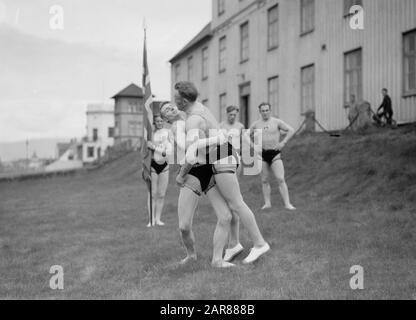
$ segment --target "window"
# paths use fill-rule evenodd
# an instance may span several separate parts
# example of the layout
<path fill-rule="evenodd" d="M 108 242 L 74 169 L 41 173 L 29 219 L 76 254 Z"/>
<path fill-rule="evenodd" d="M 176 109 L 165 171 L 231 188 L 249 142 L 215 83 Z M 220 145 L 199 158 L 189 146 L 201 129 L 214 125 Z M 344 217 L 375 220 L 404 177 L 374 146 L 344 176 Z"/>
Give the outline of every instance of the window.
<path fill-rule="evenodd" d="M 279 37 L 279 27 L 278 23 L 279 15 L 278 5 L 274 6 L 268 10 L 268 50 L 271 50 L 277 47 L 278 47 Z"/>
<path fill-rule="evenodd" d="M 416 95 L 416 30 L 413 31 L 405 34 L 403 39 L 404 43 L 404 65 L 403 63 L 404 69 L 404 95 Z"/>
<path fill-rule="evenodd" d="M 193 56 L 189 56 L 191 57 L 188 57 L 187 63 L 188 73 L 187 78 L 188 76 L 188 81 L 192 81 L 193 79 Z"/>
<path fill-rule="evenodd" d="M 180 76 L 180 65 L 179 63 L 175 65 L 175 70 L 174 79 L 175 83 L 179 82 Z"/>
<path fill-rule="evenodd" d="M 315 8 L 314 9 L 315 4 L 315 0 L 301 0 L 301 35 L 311 32 L 314 30 Z"/>
<path fill-rule="evenodd" d="M 132 137 L 136 137 L 140 136 L 139 130 L 140 124 L 139 122 L 135 121 L 129 121 L 128 124 L 128 135 Z"/>
<path fill-rule="evenodd" d="M 108 130 L 108 136 L 109 138 L 113 138 L 114 136 L 114 128 L 113 127 L 109 127 Z"/>
<path fill-rule="evenodd" d="M 207 47 L 203 49 L 202 50 L 202 80 L 206 80 L 208 77 L 208 49 Z"/>
<path fill-rule="evenodd" d="M 350 9 L 355 5 L 363 6 L 362 5 L 362 0 L 344 0 L 344 5 L 343 12 L 344 16 L 349 16 L 350 14 Z"/>
<path fill-rule="evenodd" d="M 139 105 L 138 101 L 130 99 L 129 101 L 128 99 L 128 106 L 129 104 L 128 109 L 129 107 L 128 112 L 133 113 L 138 113 L 139 111 Z"/>
<path fill-rule="evenodd" d="M 226 36 L 223 36 L 219 41 L 219 72 L 225 72 L 226 70 Z"/>
<path fill-rule="evenodd" d="M 205 107 L 209 108 L 208 102 L 210 101 L 208 99 L 204 99 L 202 102 L 202 103 Z"/>
<path fill-rule="evenodd" d="M 98 129 L 93 129 L 93 140 L 95 143 L 98 139 Z"/>
<path fill-rule="evenodd" d="M 278 116 L 279 116 L 279 101 L 278 82 L 278 76 L 267 79 L 269 80 L 268 81 L 268 102 L 271 104 L 273 115 Z"/>
<path fill-rule="evenodd" d="M 315 111 L 315 82 L 314 65 L 310 65 L 301 69 L 301 112 L 304 113 L 308 111 Z"/>
<path fill-rule="evenodd" d="M 225 0 L 217 0 L 218 10 L 218 16 L 220 16 L 225 13 Z"/>
<path fill-rule="evenodd" d="M 248 60 L 249 58 L 249 23 L 247 22 L 240 26 L 240 62 L 244 62 Z"/>
<path fill-rule="evenodd" d="M 351 95 L 355 95 L 356 101 L 361 101 L 363 97 L 362 90 L 362 51 L 363 50 L 359 49 L 345 54 L 344 61 L 344 103 L 349 102 Z"/>
<path fill-rule="evenodd" d="M 88 147 L 87 152 L 88 159 L 89 158 L 94 158 L 94 152 L 95 154 L 94 149 L 94 147 Z"/>
<path fill-rule="evenodd" d="M 220 107 L 220 121 L 224 121 L 226 118 L 227 99 L 227 94 L 225 93 L 224 93 L 220 95 L 219 99 L 220 99 L 219 103 Z"/>

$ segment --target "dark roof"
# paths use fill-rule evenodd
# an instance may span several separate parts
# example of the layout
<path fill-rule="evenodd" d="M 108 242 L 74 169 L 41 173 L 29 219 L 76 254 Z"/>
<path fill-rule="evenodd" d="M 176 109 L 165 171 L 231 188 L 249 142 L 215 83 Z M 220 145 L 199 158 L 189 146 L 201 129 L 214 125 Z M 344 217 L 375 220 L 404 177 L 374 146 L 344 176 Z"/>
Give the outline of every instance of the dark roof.
<path fill-rule="evenodd" d="M 133 83 L 132 83 L 124 89 L 111 98 L 114 99 L 121 97 L 135 97 L 140 98 L 144 96 L 142 88 Z"/>
<path fill-rule="evenodd" d="M 210 22 L 184 47 L 172 58 L 168 62 L 172 63 L 179 58 L 184 55 L 196 46 L 203 42 L 203 41 L 211 39 L 212 35 L 211 28 L 211 22 Z"/>

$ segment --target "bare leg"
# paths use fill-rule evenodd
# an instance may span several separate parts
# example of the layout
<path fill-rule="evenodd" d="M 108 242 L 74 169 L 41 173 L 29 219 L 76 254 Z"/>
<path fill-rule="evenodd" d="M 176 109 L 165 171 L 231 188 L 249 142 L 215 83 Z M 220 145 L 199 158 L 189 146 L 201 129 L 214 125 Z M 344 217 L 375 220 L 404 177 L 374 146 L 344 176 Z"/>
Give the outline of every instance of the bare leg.
<path fill-rule="evenodd" d="M 151 173 L 152 193 L 152 225 L 149 220 L 148 228 L 149 227 L 154 226 L 156 222 L 155 219 L 156 207 L 157 191 L 158 179 L 159 179 L 158 175 L 154 172 Z M 148 194 L 148 209 L 150 212 L 150 194 Z M 150 213 L 149 211 L 149 215 L 150 217 Z"/>
<path fill-rule="evenodd" d="M 160 225 L 164 225 L 164 224 L 161 220 L 161 216 L 163 209 L 166 192 L 168 186 L 169 178 L 169 170 L 168 170 L 164 172 L 162 172 L 159 176 L 159 178 L 157 188 L 156 208 L 155 209 L 155 220 L 156 224 Z"/>
<path fill-rule="evenodd" d="M 217 223 L 214 234 L 213 241 L 213 252 L 212 265 L 215 267 L 225 268 L 229 267 L 233 267 L 234 265 L 227 262 L 223 261 L 223 252 L 229 236 L 230 227 L 230 223 L 232 218 L 230 210 L 228 207 L 226 202 L 215 186 L 207 194 L 208 197 L 217 216 Z"/>
<path fill-rule="evenodd" d="M 261 210 L 264 210 L 272 208 L 271 199 L 271 188 L 270 184 L 269 179 L 271 172 L 269 165 L 265 162 L 263 162 L 262 165 L 261 177 L 262 179 L 262 189 L 265 203 Z"/>
<path fill-rule="evenodd" d="M 183 186 L 180 191 L 178 202 L 178 209 L 179 227 L 181 235 L 182 240 L 186 250 L 187 257 L 181 261 L 182 264 L 186 263 L 191 260 L 196 260 L 197 258 L 195 247 L 195 239 L 192 230 L 193 217 L 197 207 L 199 196 L 189 189 Z"/>
<path fill-rule="evenodd" d="M 230 231 L 229 242 L 228 244 L 229 248 L 233 248 L 239 244 L 240 242 L 239 233 L 239 229 L 240 219 L 237 212 L 231 211 L 232 217 L 230 225 Z"/>
<path fill-rule="evenodd" d="M 225 174 L 217 174 L 215 177 L 218 189 L 226 201 L 228 205 L 233 212 L 237 212 L 243 224 L 248 230 L 251 239 L 254 243 L 254 247 L 263 247 L 266 243 L 258 227 L 254 214 L 244 201 L 244 200 L 241 194 L 240 188 L 236 174 L 223 173 Z"/>
<path fill-rule="evenodd" d="M 285 174 L 283 162 L 282 160 L 277 160 L 272 163 L 271 169 L 273 172 L 278 182 L 279 186 L 279 190 L 283 199 L 284 204 L 287 210 L 296 210 L 296 208 L 292 205 L 290 201 L 288 188 L 285 179 Z"/>

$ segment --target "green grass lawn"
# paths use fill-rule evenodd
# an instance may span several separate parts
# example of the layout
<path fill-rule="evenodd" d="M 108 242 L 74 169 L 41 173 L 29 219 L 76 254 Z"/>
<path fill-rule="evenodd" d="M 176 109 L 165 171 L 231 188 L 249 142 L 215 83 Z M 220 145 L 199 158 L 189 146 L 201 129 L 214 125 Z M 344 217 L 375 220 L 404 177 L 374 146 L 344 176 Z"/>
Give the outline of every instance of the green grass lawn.
<path fill-rule="evenodd" d="M 211 251 L 215 219 L 207 199 L 202 199 L 194 223 L 199 261 L 189 266 L 177 266 L 178 260 L 184 256 L 177 228 L 176 206 L 178 191 L 171 178 L 163 219 L 168 226 L 150 230 L 146 228 L 147 220 L 145 209 L 146 189 L 140 178 L 139 154 L 135 153 L 96 171 L 72 176 L 0 184 L 0 299 L 32 298 L 37 299 L 416 299 L 416 126 L 407 126 L 394 131 L 376 131 L 367 136 L 351 135 L 335 138 L 319 135 L 295 138 L 284 152 L 287 175 L 292 201 L 298 210 L 293 213 L 284 210 L 275 183 L 273 187 L 274 210 L 262 212 L 258 209 L 262 206 L 260 177 L 243 177 L 240 183 L 245 199 L 254 212 L 265 237 L 272 247 L 272 252 L 251 266 L 242 266 L 241 261 L 251 247 L 246 231 L 242 229 L 242 242 L 247 250 L 237 260 L 238 268 L 221 271 L 210 267 Z M 65 287 L 61 292 L 49 289 L 49 270 L 54 264 L 64 267 Z M 364 268 L 364 290 L 353 291 L 350 287 L 350 267 L 359 264 Z"/>

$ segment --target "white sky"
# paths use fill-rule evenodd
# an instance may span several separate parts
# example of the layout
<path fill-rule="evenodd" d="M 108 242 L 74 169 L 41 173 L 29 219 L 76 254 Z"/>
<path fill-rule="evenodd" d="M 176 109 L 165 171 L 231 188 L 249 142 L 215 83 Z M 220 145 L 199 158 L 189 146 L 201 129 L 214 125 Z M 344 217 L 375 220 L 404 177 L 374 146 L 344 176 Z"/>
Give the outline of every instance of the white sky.
<path fill-rule="evenodd" d="M 145 17 L 148 30 L 148 47 L 150 72 L 153 92 L 158 99 L 170 99 L 170 67 L 168 60 L 177 52 L 211 20 L 211 0 L 18 0 L 0 0 L 0 142 L 39 138 L 78 137 L 85 135 L 85 112 L 87 103 L 105 101 L 132 82 L 141 85 L 143 34 L 143 18 Z M 48 12 L 53 5 L 60 5 L 64 11 L 64 30 L 52 30 L 49 25 L 50 19 L 54 16 Z"/>

